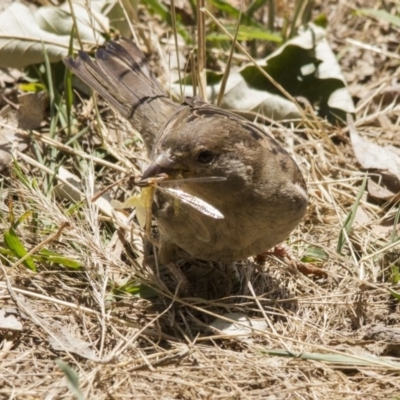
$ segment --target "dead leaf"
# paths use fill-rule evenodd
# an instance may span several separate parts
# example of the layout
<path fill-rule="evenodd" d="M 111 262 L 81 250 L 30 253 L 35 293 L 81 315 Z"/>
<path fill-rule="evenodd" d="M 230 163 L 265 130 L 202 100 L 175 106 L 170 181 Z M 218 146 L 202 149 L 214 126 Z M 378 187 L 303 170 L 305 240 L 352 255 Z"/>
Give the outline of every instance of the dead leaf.
<path fill-rule="evenodd" d="M 48 102 L 48 97 L 45 91 L 35 93 L 26 93 L 18 96 L 20 106 L 17 115 L 18 120 L 19 128 L 25 130 L 32 130 L 38 128 L 43 120 L 44 112 Z"/>
<path fill-rule="evenodd" d="M 50 62 L 57 62 L 67 55 L 70 47 L 71 33 L 77 23 L 80 38 L 86 43 L 95 44 L 101 44 L 104 40 L 102 35 L 109 31 L 108 18 L 104 16 L 97 10 L 101 4 L 91 5 L 90 10 L 82 4 L 74 1 L 74 17 L 70 10 L 70 3 L 66 3 L 60 6 L 45 6 L 35 9 L 19 2 L 14 2 L 0 14 L 0 66 L 4 67 L 23 68 L 30 65 L 44 62 L 44 48 Z"/>
<path fill-rule="evenodd" d="M 378 326 L 374 327 L 368 332 L 364 335 L 363 339 L 370 340 L 375 340 L 384 341 L 390 343 L 395 343 L 399 345 L 400 345 L 400 328 L 396 327 Z"/>
<path fill-rule="evenodd" d="M 97 356 L 95 351 L 91 349 L 91 345 L 87 342 L 74 335 L 68 328 L 55 321 L 51 321 L 50 324 L 47 320 L 46 324 L 48 329 L 51 329 L 52 333 L 48 338 L 49 343 L 52 348 L 57 351 L 66 351 L 78 355 L 82 357 L 96 362 L 100 361 L 100 358 Z"/>
<path fill-rule="evenodd" d="M 4 88 L 7 84 L 14 84 L 25 75 L 23 72 L 17 69 L 7 68 L 0 68 L 0 88 Z"/>
<path fill-rule="evenodd" d="M 355 127 L 351 116 L 348 113 L 348 123 L 353 150 L 358 161 L 364 169 L 371 170 L 369 169 L 386 170 L 400 178 L 400 159 L 399 150 L 393 146 L 386 146 L 384 147 L 363 138 L 359 135 Z"/>
<path fill-rule="evenodd" d="M 375 235 L 381 237 L 385 238 L 389 236 L 393 232 L 394 228 L 398 233 L 400 230 L 400 224 L 399 222 L 396 226 L 394 225 L 396 216 L 395 213 L 391 213 L 391 214 L 381 220 L 380 223 L 373 226 L 372 231 Z"/>
<path fill-rule="evenodd" d="M 24 151 L 27 147 L 27 138 L 17 132 L 17 117 L 15 112 L 11 110 L 11 106 L 6 106 L 1 110 L 0 115 L 0 171 L 7 167 L 12 160 L 12 153 L 14 149 L 18 149 L 20 151 Z"/>
<path fill-rule="evenodd" d="M 374 97 L 374 102 L 383 106 L 387 106 L 392 103 L 397 104 L 399 104 L 400 100 L 400 84 L 396 84 L 387 87 L 378 95 Z"/>
<path fill-rule="evenodd" d="M 394 203 L 398 202 L 400 193 L 398 192 L 400 191 L 393 192 L 385 187 L 384 187 L 382 181 L 381 184 L 376 183 L 371 177 L 370 177 L 368 181 L 368 195 L 374 199 L 386 202 Z"/>
<path fill-rule="evenodd" d="M 387 356 L 398 357 L 400 356 L 400 329 L 396 327 L 378 326 L 372 328 L 364 335 L 363 339 L 378 342 L 383 346 L 380 350 L 380 354 Z"/>
<path fill-rule="evenodd" d="M 19 315 L 17 309 L 11 307 L 7 307 L 9 308 L 0 309 L 0 330 L 12 331 L 13 332 L 18 332 L 22 331 L 22 325 L 18 320 L 15 315 Z"/>
<path fill-rule="evenodd" d="M 354 220 L 354 224 L 357 226 L 362 227 L 367 225 L 371 220 L 371 219 L 361 206 L 359 206 L 358 208 L 357 206 L 356 214 Z"/>
<path fill-rule="evenodd" d="M 355 127 L 352 117 L 348 114 L 347 118 L 352 146 L 357 160 L 365 170 L 372 172 L 368 182 L 368 192 L 370 197 L 376 200 L 393 203 L 397 203 L 400 199 L 400 149 L 393 146 L 386 146 L 384 147 L 363 138 L 359 135 Z"/>
<path fill-rule="evenodd" d="M 49 343 L 54 350 L 60 351 L 64 351 L 72 353 L 93 361 L 98 362 L 102 360 L 97 356 L 95 351 L 91 349 L 91 345 L 88 343 L 72 334 L 70 330 L 56 321 L 48 317 L 44 318 L 40 317 L 34 309 L 32 303 L 28 302 L 24 296 L 13 293 L 13 298 L 19 307 L 19 309 L 31 319 L 33 323 L 42 328 L 48 335 L 48 339 Z"/>
<path fill-rule="evenodd" d="M 251 319 L 244 314 L 236 313 L 227 313 L 222 316 L 233 321 L 226 321 L 225 319 L 217 318 L 211 323 L 210 328 L 218 331 L 230 336 L 241 335 L 250 335 L 255 332 L 252 328 L 258 330 L 265 331 L 269 329 L 267 324 L 265 320 L 259 319 Z M 239 322 L 241 324 L 236 324 L 235 321 Z"/>

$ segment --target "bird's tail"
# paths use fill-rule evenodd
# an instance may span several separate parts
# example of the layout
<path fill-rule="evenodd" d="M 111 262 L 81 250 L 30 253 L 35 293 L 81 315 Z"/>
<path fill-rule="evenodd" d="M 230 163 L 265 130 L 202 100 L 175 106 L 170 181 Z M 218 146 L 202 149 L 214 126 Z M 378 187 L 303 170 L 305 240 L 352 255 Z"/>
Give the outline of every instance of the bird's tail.
<path fill-rule="evenodd" d="M 79 55 L 76 59 L 68 57 L 63 60 L 66 66 L 85 83 L 100 94 L 109 104 L 132 124 L 142 135 L 148 151 L 152 148 L 155 137 L 165 123 L 176 109 L 176 105 L 171 101 L 153 74 L 142 51 L 132 41 L 125 39 L 108 42 L 105 48 L 98 49 L 94 60 L 86 53 L 80 50 Z"/>

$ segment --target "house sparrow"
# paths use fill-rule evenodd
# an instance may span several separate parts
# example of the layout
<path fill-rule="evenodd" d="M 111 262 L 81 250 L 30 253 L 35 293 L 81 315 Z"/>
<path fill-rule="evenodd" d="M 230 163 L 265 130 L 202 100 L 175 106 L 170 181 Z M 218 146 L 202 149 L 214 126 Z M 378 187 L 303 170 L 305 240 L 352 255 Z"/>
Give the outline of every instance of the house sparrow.
<path fill-rule="evenodd" d="M 258 126 L 232 113 L 206 103 L 197 97 L 188 98 L 179 106 L 170 99 L 155 78 L 142 52 L 132 41 L 122 39 L 117 42 L 109 42 L 104 49 L 97 50 L 95 61 L 82 51 L 76 59 L 68 57 L 63 61 L 69 69 L 103 97 L 142 134 L 151 162 L 141 179 L 146 179 L 166 173 L 170 179 L 180 178 L 179 189 L 204 201 L 219 210 L 223 217 L 217 219 L 204 214 L 184 203 L 176 207 L 176 201 L 164 192 L 157 192 L 153 207 L 153 214 L 158 224 L 160 236 L 160 246 L 159 255 L 161 262 L 176 261 L 180 248 L 194 258 L 227 263 L 244 259 L 266 251 L 286 239 L 301 220 L 307 207 L 307 191 L 304 179 L 296 163 L 284 149 Z M 222 177 L 216 180 L 198 179 L 208 177 Z"/>

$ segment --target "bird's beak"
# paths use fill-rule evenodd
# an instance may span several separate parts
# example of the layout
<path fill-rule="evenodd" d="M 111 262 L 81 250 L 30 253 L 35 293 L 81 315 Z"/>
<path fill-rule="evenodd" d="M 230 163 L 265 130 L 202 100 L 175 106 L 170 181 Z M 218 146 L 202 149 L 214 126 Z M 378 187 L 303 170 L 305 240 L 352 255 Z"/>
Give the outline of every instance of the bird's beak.
<path fill-rule="evenodd" d="M 155 158 L 145 171 L 142 176 L 141 181 L 145 180 L 149 178 L 154 177 L 162 173 L 168 174 L 172 170 L 176 169 L 176 163 L 170 157 L 169 153 L 161 153 Z"/>

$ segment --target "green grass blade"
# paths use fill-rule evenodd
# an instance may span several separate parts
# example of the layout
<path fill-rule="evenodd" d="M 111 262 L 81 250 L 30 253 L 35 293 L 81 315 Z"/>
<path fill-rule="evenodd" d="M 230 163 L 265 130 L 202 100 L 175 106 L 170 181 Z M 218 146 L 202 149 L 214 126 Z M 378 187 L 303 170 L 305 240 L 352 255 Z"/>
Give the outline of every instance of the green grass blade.
<path fill-rule="evenodd" d="M 384 22 L 389 23 L 397 27 L 400 27 L 400 17 L 392 14 L 384 10 L 380 9 L 381 10 L 371 9 L 360 9 L 356 11 L 356 15 L 371 17 Z"/>
<path fill-rule="evenodd" d="M 57 359 L 56 362 L 57 365 L 65 375 L 67 381 L 67 385 L 69 389 L 74 395 L 78 400 L 85 400 L 85 398 L 79 384 L 79 379 L 78 375 L 70 366 L 59 359 Z"/>
<path fill-rule="evenodd" d="M 392 368 L 400 368 L 400 362 L 396 362 L 380 357 L 365 355 L 360 356 L 348 354 L 315 353 L 299 352 L 277 349 L 264 350 L 267 354 L 284 357 L 298 358 L 304 360 L 310 360 L 324 362 L 332 364 L 352 365 L 361 366 L 384 366 Z"/>
<path fill-rule="evenodd" d="M 79 261 L 71 259 L 58 253 L 45 249 L 41 249 L 39 253 L 33 257 L 39 261 L 57 264 L 62 265 L 70 269 L 74 270 L 78 270 L 82 268 L 84 266 Z"/>
<path fill-rule="evenodd" d="M 23 258 L 28 252 L 23 244 L 18 237 L 14 229 L 12 227 L 4 233 L 4 240 L 5 244 L 10 251 L 19 259 Z M 35 272 L 37 272 L 36 264 L 31 257 L 29 257 L 23 261 L 23 265 L 27 268 Z"/>
<path fill-rule="evenodd" d="M 368 177 L 366 174 L 356 198 L 355 202 L 352 207 L 345 221 L 341 230 L 340 231 L 337 248 L 337 253 L 342 254 L 342 250 L 344 245 L 346 241 L 346 233 L 348 237 L 351 230 L 355 217 L 361 198 L 365 190 Z"/>

